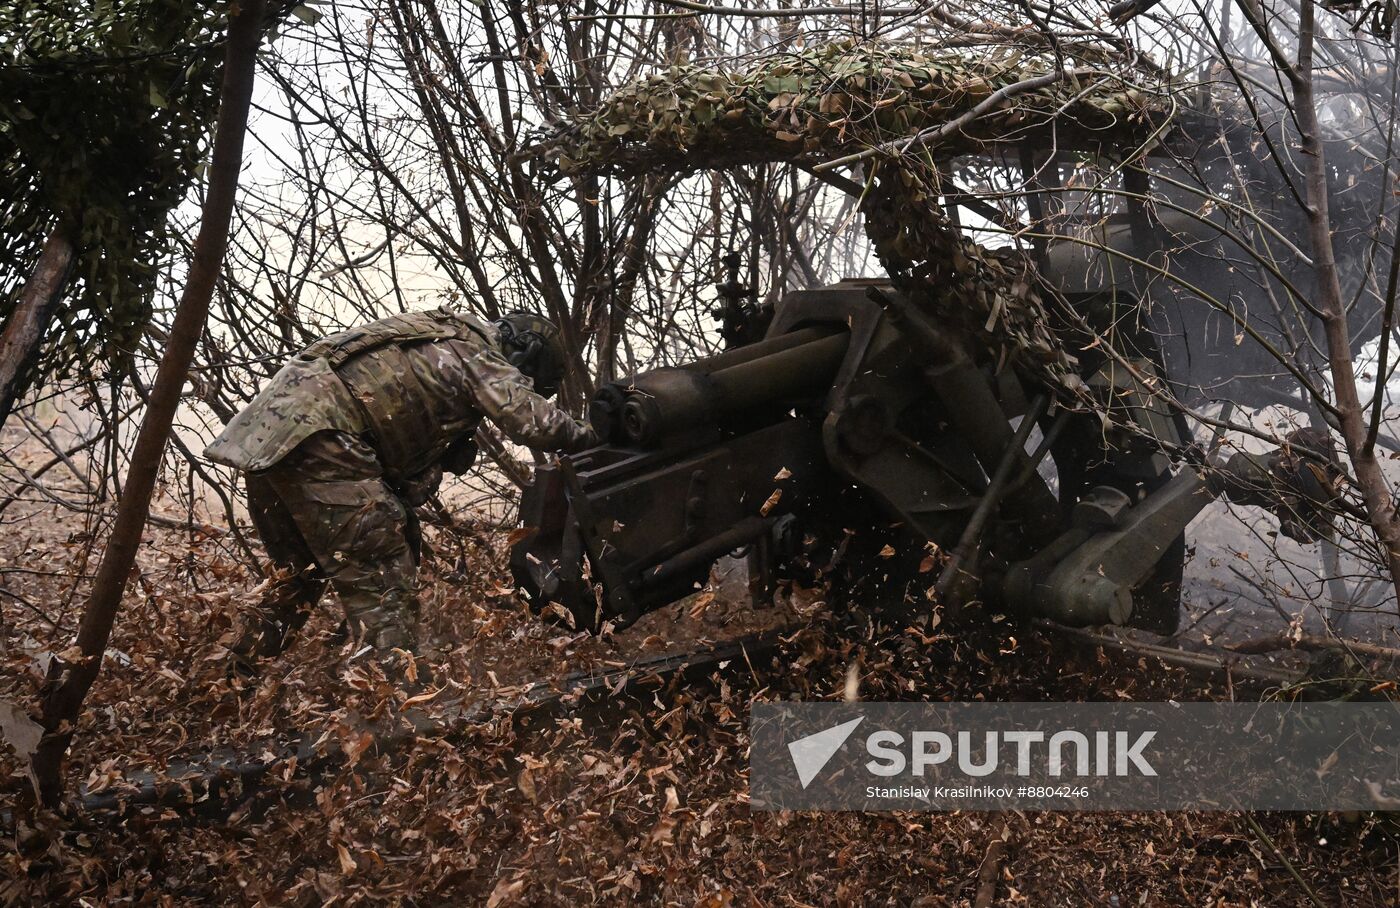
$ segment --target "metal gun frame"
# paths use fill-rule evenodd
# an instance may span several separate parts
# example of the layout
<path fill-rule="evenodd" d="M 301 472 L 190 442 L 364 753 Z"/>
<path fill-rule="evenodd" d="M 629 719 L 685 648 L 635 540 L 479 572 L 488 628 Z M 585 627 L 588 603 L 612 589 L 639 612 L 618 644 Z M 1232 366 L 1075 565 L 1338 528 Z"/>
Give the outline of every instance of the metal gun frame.
<path fill-rule="evenodd" d="M 939 605 L 951 616 L 980 601 L 1076 625 L 1131 623 L 1164 632 L 1176 627 L 1186 524 L 1217 494 L 1190 468 L 1176 474 L 1158 446 L 1142 445 L 1142 434 L 1171 446 L 1189 442 L 1181 427 L 1126 370 L 1105 362 L 1086 376 L 1142 430 L 1136 438 L 1107 431 L 1094 415 L 1049 412 L 1045 396 L 1030 401 L 1018 376 L 998 371 L 956 332 L 936 324 L 887 285 L 877 281 L 850 281 L 791 294 L 780 303 L 764 340 L 682 366 L 659 369 L 601 388 L 590 415 L 604 443 L 541 469 L 522 499 L 521 521 L 535 532 L 514 546 L 510 563 L 517 581 L 537 610 L 563 614 L 577 627 L 623 626 L 700 588 L 717 558 L 746 551 L 756 597 L 768 596 L 779 578 L 860 580 L 863 573 L 851 550 L 853 537 L 894 538 L 902 551 L 922 557 L 926 548 L 947 555 L 931 595 L 900 595 L 887 607 L 913 615 Z M 918 577 L 889 558 L 889 572 L 909 588 Z M 1151 375 L 1156 363 L 1144 356 L 1131 371 Z"/>

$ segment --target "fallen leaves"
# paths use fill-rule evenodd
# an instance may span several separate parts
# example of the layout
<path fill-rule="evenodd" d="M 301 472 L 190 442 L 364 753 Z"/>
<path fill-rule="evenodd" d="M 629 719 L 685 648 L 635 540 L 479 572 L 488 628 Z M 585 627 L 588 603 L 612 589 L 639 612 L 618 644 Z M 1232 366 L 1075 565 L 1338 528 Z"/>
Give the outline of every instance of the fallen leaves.
<path fill-rule="evenodd" d="M 34 751 L 43 735 L 43 728 L 29 716 L 26 711 L 14 703 L 0 699 L 0 737 L 19 755 L 27 757 Z"/>
<path fill-rule="evenodd" d="M 503 878 L 499 881 L 490 894 L 486 904 L 488 908 L 493 908 L 516 901 L 524 890 L 525 882 L 524 878 L 510 879 Z"/>
<path fill-rule="evenodd" d="M 22 760 L 31 783 L 38 795 L 38 784 L 32 765 L 32 756 L 43 736 L 43 727 L 29 716 L 27 712 L 14 703 L 0 699 L 0 736 L 15 752 Z"/>
<path fill-rule="evenodd" d="M 528 767 L 519 773 L 516 780 L 516 784 L 521 793 L 532 803 L 538 802 L 538 793 L 531 770 Z"/>
<path fill-rule="evenodd" d="M 828 904 L 839 890 L 856 902 L 876 891 L 892 903 L 917 904 L 932 880 L 971 881 L 999 824 L 969 815 L 764 814 L 748 808 L 747 717 L 753 695 L 819 700 L 964 699 L 1168 696 L 1165 675 L 1049 649 L 1037 635 L 1004 630 L 946 635 L 904 629 L 897 640 L 839 632 L 823 622 L 829 590 L 815 586 L 785 591 L 791 642 L 780 654 L 736 660 L 716 675 L 669 687 L 631 683 L 602 717 L 586 709 L 542 723 L 509 714 L 460 739 L 429 731 L 398 753 L 381 753 L 348 714 L 369 716 L 391 687 L 366 665 L 345 681 L 342 647 L 327 640 L 335 615 L 319 614 L 308 636 L 261 678 L 234 691 L 204 651 L 177 652 L 167 666 L 188 682 L 186 696 L 173 700 L 151 647 L 168 644 L 157 613 L 139 613 L 118 643 L 132 658 L 101 677 L 87 739 L 96 743 L 80 770 L 98 792 L 124 789 L 123 767 L 150 766 L 216 738 L 241 753 L 264 754 L 280 734 L 332 727 L 304 764 L 289 764 L 267 783 L 289 802 L 224 824 L 150 823 L 114 828 L 67 849 L 61 866 L 39 882 L 60 895 L 34 902 L 62 903 L 69 885 L 115 901 L 132 892 L 217 904 L 354 904 L 417 900 L 494 906 L 670 903 L 720 908 L 737 904 Z M 1159 815 L 1027 815 L 1014 821 L 1016 846 L 996 892 L 1000 899 L 1017 892 L 1026 904 L 1075 903 L 1127 892 L 1149 904 L 1183 904 L 1175 880 L 1211 879 L 1222 904 L 1289 904 L 1279 873 L 1248 875 L 1256 858 L 1240 846 L 1229 815 Z M 688 620 L 667 609 L 613 641 L 558 636 L 521 611 L 478 606 L 506 576 L 498 554 L 473 559 L 465 592 L 425 571 L 425 621 L 465 651 L 446 667 L 433 662 L 435 688 L 402 703 L 431 712 L 458 694 L 490 698 L 522 695 L 530 679 L 554 679 L 571 669 L 629 661 L 645 641 L 675 647 Z M 1307 822 L 1276 814 L 1262 819 L 1318 885 L 1346 878 L 1361 904 L 1382 904 L 1386 874 L 1355 855 L 1309 845 Z M 351 766 L 316 777 L 314 802 L 296 802 L 317 751 L 333 743 L 346 748 Z M 738 614 L 722 591 L 706 588 L 687 605 L 707 619 Z M 188 609 L 188 626 L 203 626 L 217 602 L 184 602 L 164 588 L 161 596 Z M 1143 875 L 1147 844 L 1173 864 L 1173 874 Z M 1374 785 L 1381 807 L 1400 801 Z"/>
<path fill-rule="evenodd" d="M 342 748 L 351 767 L 358 763 L 361 757 L 374 743 L 374 735 L 368 731 L 360 731 L 356 733 L 352 733 L 347 739 L 342 741 Z"/>
<path fill-rule="evenodd" d="M 697 620 L 701 618 L 710 605 L 714 602 L 716 597 L 714 591 L 706 590 L 697 595 L 688 610 L 688 616 L 694 620 Z"/>
<path fill-rule="evenodd" d="M 342 874 L 349 876 L 355 873 L 359 867 L 346 846 L 340 843 L 336 843 L 335 847 L 340 867 Z"/>

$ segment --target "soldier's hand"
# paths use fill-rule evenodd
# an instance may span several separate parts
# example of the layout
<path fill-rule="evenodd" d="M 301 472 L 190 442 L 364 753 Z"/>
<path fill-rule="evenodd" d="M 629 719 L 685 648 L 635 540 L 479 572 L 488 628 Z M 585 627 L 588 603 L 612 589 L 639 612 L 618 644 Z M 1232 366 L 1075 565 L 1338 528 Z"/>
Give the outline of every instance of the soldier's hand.
<path fill-rule="evenodd" d="M 602 442 L 599 434 L 590 423 L 579 421 L 578 425 L 581 431 L 579 437 L 565 453 L 577 453 L 597 446 Z"/>

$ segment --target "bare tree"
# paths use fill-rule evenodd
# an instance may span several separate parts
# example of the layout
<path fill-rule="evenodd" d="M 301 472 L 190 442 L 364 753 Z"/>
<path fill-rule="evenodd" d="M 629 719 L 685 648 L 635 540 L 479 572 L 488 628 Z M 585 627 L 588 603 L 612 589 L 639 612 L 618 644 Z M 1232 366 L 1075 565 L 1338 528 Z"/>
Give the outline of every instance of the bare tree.
<path fill-rule="evenodd" d="M 82 660 L 71 664 L 55 658 L 43 707 L 44 736 L 33 759 L 43 801 L 53 807 L 61 799 L 63 762 L 82 703 L 98 673 L 142 537 L 157 476 L 191 362 L 206 322 L 214 286 L 223 263 L 242 161 L 242 149 L 253 88 L 257 50 L 262 30 L 264 4 L 259 0 L 242 0 L 230 15 L 219 119 L 214 139 L 209 185 L 187 281 L 146 407 L 110 536 L 85 606 L 77 641 Z"/>
<path fill-rule="evenodd" d="M 6 321 L 0 336 L 0 426 L 4 425 L 14 406 L 25 370 L 30 366 L 51 321 L 53 312 L 65 285 L 73 262 L 74 250 L 72 241 L 64 230 L 60 228 L 54 230 L 46 241 L 35 270 L 23 289 L 17 306 Z"/>
<path fill-rule="evenodd" d="M 83 661 L 52 696 L 50 753 L 60 753 L 106 642 L 151 492 L 163 474 L 186 515 L 156 518 L 185 527 L 205 519 L 200 500 L 213 491 L 221 546 L 250 563 L 232 476 L 200 460 L 198 441 L 231 417 L 288 356 L 325 333 L 400 310 L 445 303 L 491 318 L 518 307 L 543 312 L 562 323 L 572 365 L 564 402 L 580 413 L 595 383 L 718 350 L 717 293 L 726 253 L 741 253 L 740 281 L 767 302 L 793 289 L 880 272 L 879 247 L 864 230 L 879 168 L 905 167 L 929 202 L 928 223 L 1023 265 L 1075 342 L 1064 346 L 1076 358 L 1159 356 L 1166 378 L 1156 388 L 1200 444 L 1277 445 L 1299 424 L 1327 425 L 1341 435 L 1348 468 L 1330 563 L 1279 539 L 1270 518 L 1247 525 L 1270 565 L 1241 561 L 1229 581 L 1271 602 L 1312 601 L 1323 581 L 1345 581 L 1336 604 L 1392 602 L 1397 538 L 1386 449 L 1395 435 L 1385 389 L 1395 367 L 1391 340 L 1396 283 L 1393 128 L 1397 71 L 1394 45 L 1313 4 L 1136 5 L 1105 26 L 1100 3 L 988 2 L 898 7 L 697 4 L 675 0 L 583 0 L 566 6 L 397 0 L 339 4 L 313 27 L 281 35 L 265 54 L 266 76 L 222 275 L 192 274 L 178 309 L 172 306 L 183 257 L 208 264 L 213 220 L 207 206 L 199 240 L 168 262 L 161 308 L 133 351 L 134 375 L 79 375 L 30 395 L 29 406 L 63 394 L 80 399 L 93 417 L 61 434 L 31 418 L 24 433 L 46 453 L 38 468 L 0 462 L 6 485 L 0 517 L 12 521 L 28 498 L 67 510 L 100 537 L 116 497 L 118 524 L 82 623 Z M 570 172 L 541 150 L 559 130 L 590 119 L 621 86 L 693 67 L 732 73 L 834 42 L 943 50 L 975 62 L 1025 59 L 1042 67 L 1017 86 L 940 122 L 901 132 L 892 116 L 886 141 L 847 149 L 841 164 L 789 155 L 713 168 L 704 159 L 628 175 Z M 1062 113 L 1030 120 L 1037 91 L 1105 89 L 1162 97 L 1166 126 L 1131 124 L 1142 142 L 1085 142 Z M 468 513 L 509 501 L 531 474 L 519 451 L 488 433 L 482 447 L 501 469 L 473 478 Z M 1090 335 L 1075 318 L 1112 296 L 1146 305 L 1113 309 Z M 193 330 L 198 337 L 183 408 L 174 406 L 188 370 L 176 367 Z M 199 315 L 195 278 L 213 280 L 208 322 Z M 1074 266 L 1096 283 L 1071 288 L 1060 279 Z M 68 608 L 37 605 L 67 629 Z M 1264 613 L 1294 623 L 1300 614 L 1282 606 Z M 873 123 L 890 112 L 857 111 Z"/>

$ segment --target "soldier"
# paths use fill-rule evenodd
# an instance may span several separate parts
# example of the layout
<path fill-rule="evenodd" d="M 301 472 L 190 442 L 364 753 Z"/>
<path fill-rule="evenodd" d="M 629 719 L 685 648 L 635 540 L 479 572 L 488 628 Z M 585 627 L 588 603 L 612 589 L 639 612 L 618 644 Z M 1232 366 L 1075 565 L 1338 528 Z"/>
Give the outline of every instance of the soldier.
<path fill-rule="evenodd" d="M 421 537 L 414 509 L 435 493 L 445 471 L 460 474 L 471 468 L 476 456 L 475 433 L 482 418 L 491 419 L 511 440 L 538 450 L 574 452 L 597 444 L 593 430 L 550 403 L 564 371 L 556 326 L 542 318 L 517 311 L 491 326 L 470 315 L 445 309 L 394 316 L 324 338 L 291 359 L 206 450 L 205 457 L 246 472 L 248 509 L 278 573 L 261 602 L 262 628 L 234 649 L 241 658 L 281 653 L 288 634 L 303 625 L 329 581 L 342 601 L 350 629 L 386 655 L 394 648 L 415 650 L 417 605 L 415 577 Z"/>

